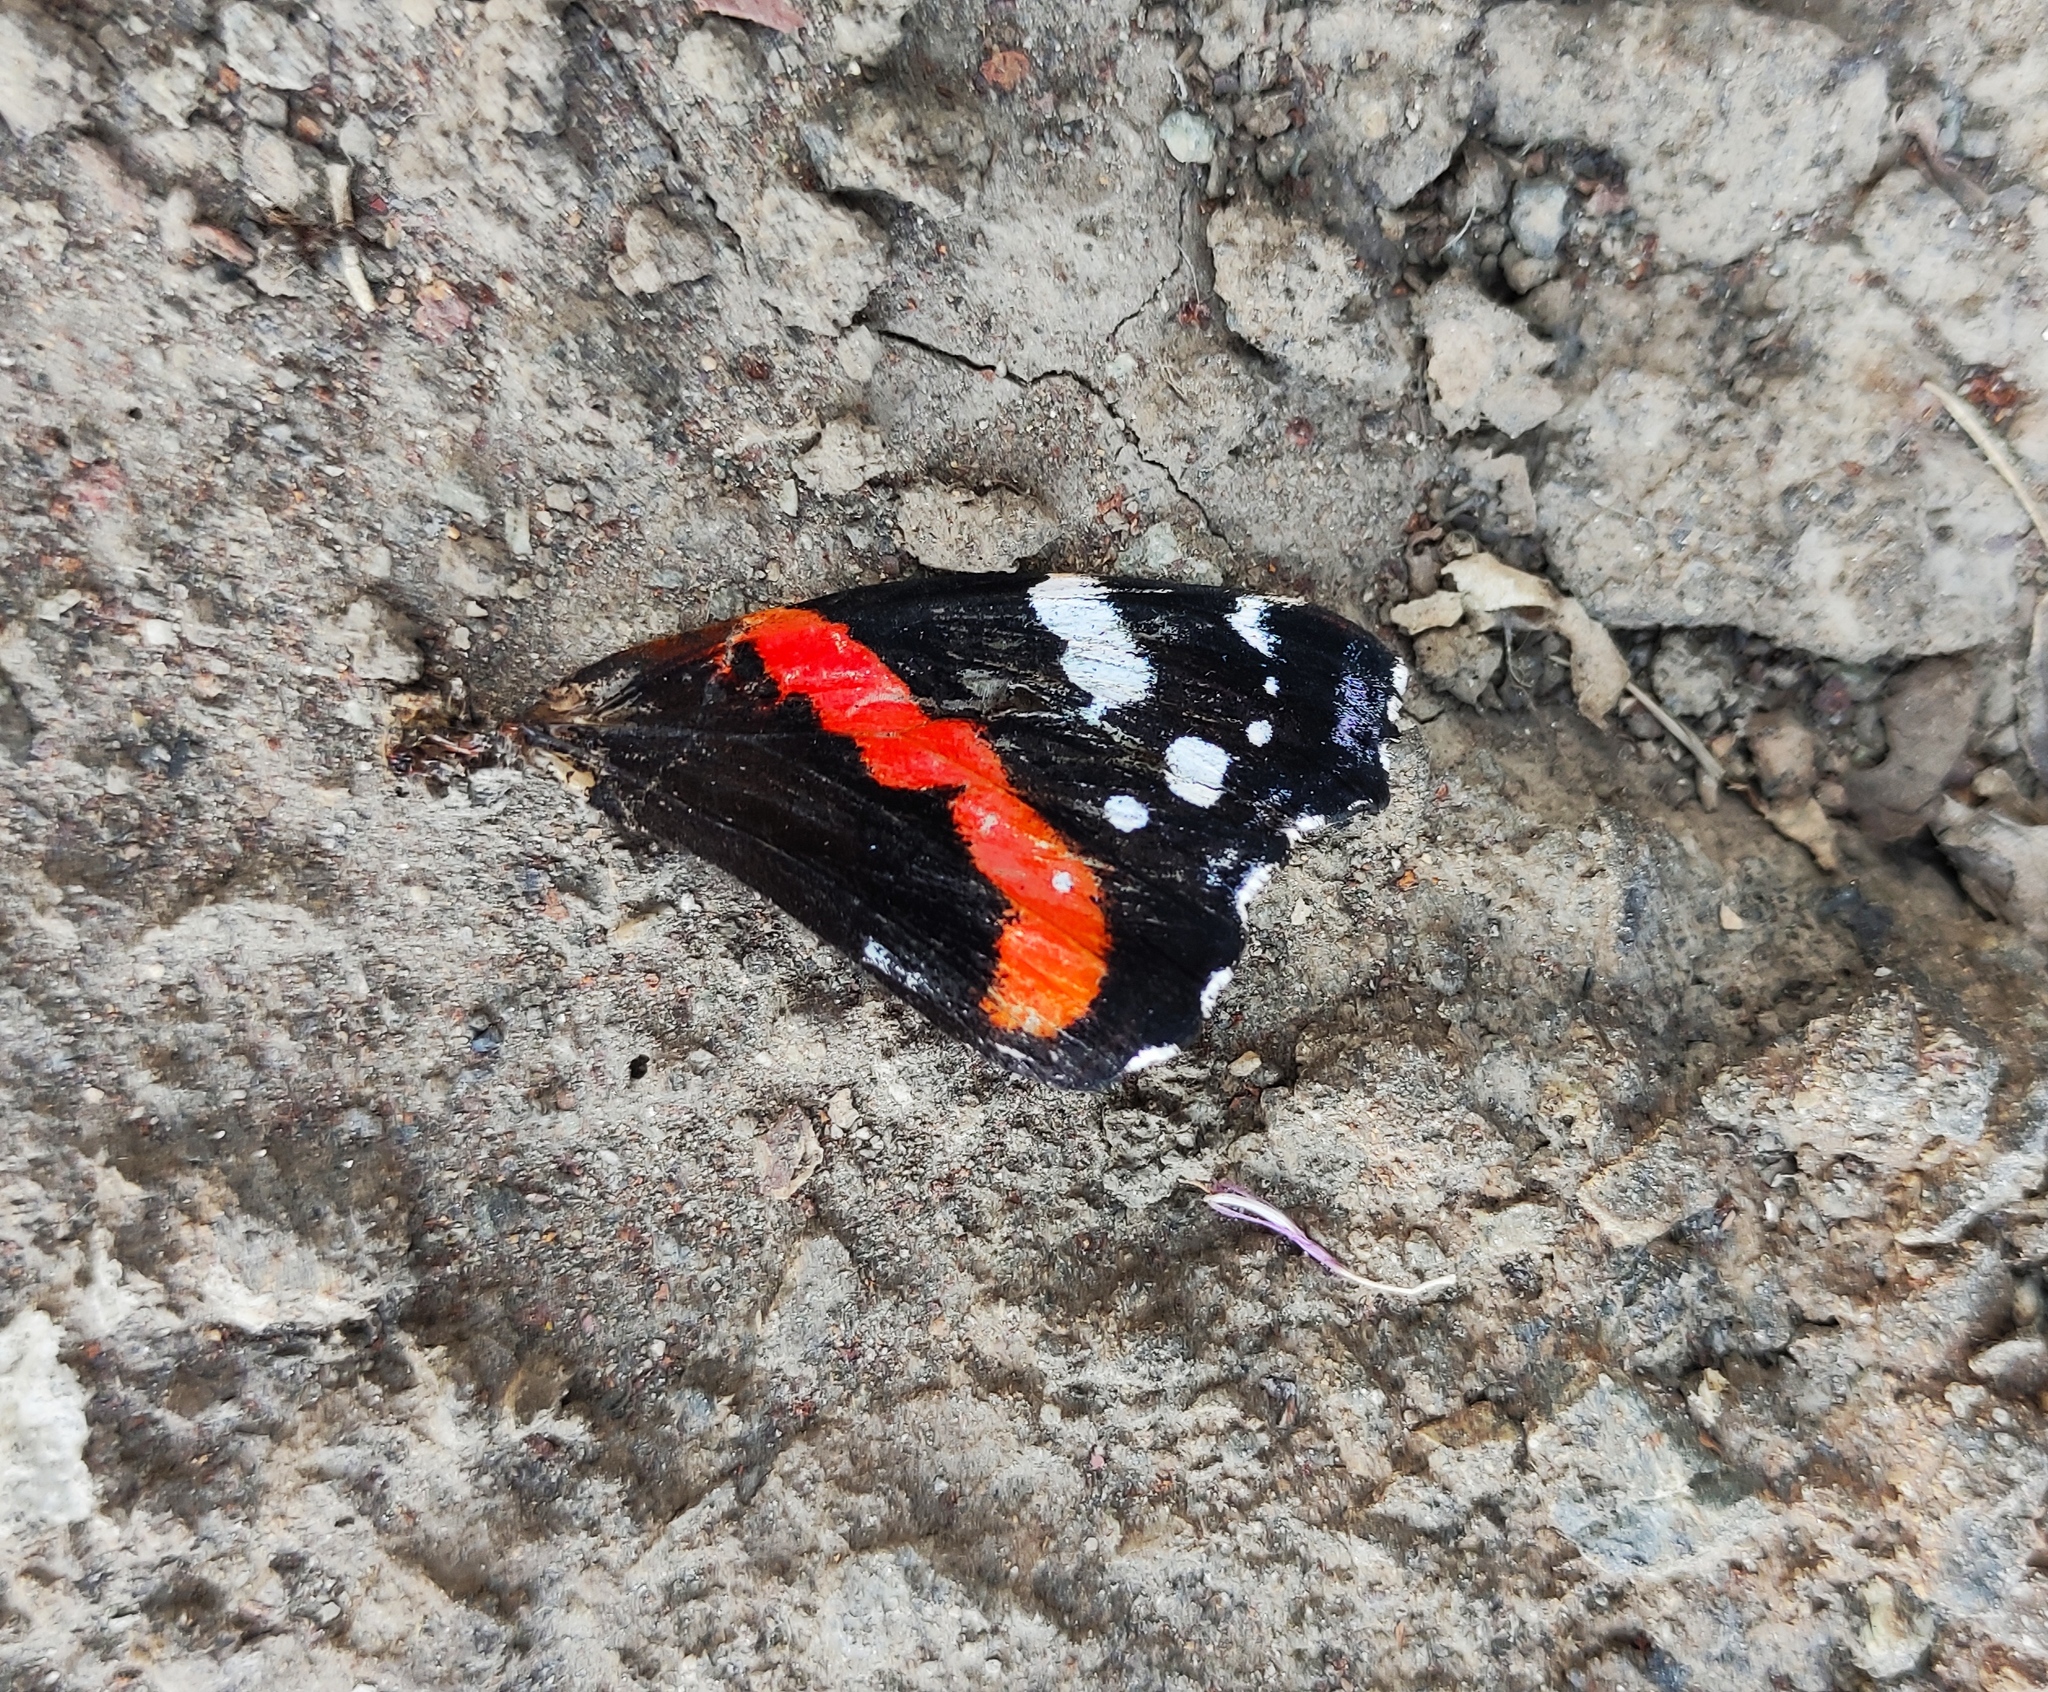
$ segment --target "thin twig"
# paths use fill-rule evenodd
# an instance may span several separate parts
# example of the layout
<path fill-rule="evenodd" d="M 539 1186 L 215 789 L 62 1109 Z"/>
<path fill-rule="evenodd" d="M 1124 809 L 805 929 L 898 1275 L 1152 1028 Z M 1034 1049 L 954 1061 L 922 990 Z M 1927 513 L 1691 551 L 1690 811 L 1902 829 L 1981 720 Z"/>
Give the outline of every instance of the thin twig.
<path fill-rule="evenodd" d="M 1698 737 L 1664 709 L 1651 694 L 1632 681 L 1626 685 L 1626 692 L 1651 713 L 1653 717 L 1698 763 L 1715 782 L 1723 782 L 1726 772 L 1720 762 Z"/>
<path fill-rule="evenodd" d="M 2044 543 L 2048 543 L 2048 519 L 2027 488 L 2003 443 L 1969 404 L 1931 379 L 1925 379 L 1922 384 L 1939 399 L 1955 421 L 1980 448 L 1996 471 L 2012 488 Z"/>

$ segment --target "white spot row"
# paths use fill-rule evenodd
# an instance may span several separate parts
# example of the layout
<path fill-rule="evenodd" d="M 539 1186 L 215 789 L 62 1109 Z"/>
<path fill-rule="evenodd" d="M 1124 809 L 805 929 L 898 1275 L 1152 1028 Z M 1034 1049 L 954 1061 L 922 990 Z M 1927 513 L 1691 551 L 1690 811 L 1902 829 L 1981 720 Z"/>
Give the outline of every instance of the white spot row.
<path fill-rule="evenodd" d="M 1168 788 L 1178 797 L 1191 804 L 1205 808 L 1212 806 L 1220 799 L 1231 756 L 1221 748 L 1199 737 L 1183 736 L 1174 740 L 1165 751 Z"/>
<path fill-rule="evenodd" d="M 1130 795 L 1117 793 L 1104 802 L 1103 811 L 1107 821 L 1120 832 L 1130 833 L 1144 828 L 1150 820 L 1149 810 L 1141 801 Z"/>
<path fill-rule="evenodd" d="M 1084 715 L 1098 725 L 1109 711 L 1143 702 L 1150 694 L 1154 680 L 1153 665 L 1138 646 L 1101 582 L 1083 577 L 1051 576 L 1036 584 L 1028 594 L 1039 623 L 1065 644 L 1060 664 L 1069 681 L 1090 699 Z"/>
<path fill-rule="evenodd" d="M 1273 637 L 1265 625 L 1265 617 L 1272 604 L 1271 600 L 1255 595 L 1243 595 L 1236 599 L 1228 618 L 1230 626 L 1252 647 L 1265 657 L 1273 655 Z"/>

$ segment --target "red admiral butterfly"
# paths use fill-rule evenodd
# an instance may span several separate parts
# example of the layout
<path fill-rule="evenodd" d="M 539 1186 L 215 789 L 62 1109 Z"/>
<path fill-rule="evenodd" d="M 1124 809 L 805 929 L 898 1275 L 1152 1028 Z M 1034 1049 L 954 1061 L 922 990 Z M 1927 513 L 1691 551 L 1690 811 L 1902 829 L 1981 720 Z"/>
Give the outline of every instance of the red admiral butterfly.
<path fill-rule="evenodd" d="M 1349 812 L 1382 810 L 1389 793 L 1384 755 L 1404 668 L 1362 628 L 1312 606 L 1227 590 L 1053 576 L 909 580 L 856 589 L 654 641 L 598 661 L 555 688 L 507 732 L 561 767 L 595 805 L 634 834 L 709 858 L 872 970 L 938 1024 L 1012 1069 L 1066 1087 L 1095 1087 L 1174 1055 L 1193 1039 L 1242 951 L 1244 912 L 1293 843 Z"/>

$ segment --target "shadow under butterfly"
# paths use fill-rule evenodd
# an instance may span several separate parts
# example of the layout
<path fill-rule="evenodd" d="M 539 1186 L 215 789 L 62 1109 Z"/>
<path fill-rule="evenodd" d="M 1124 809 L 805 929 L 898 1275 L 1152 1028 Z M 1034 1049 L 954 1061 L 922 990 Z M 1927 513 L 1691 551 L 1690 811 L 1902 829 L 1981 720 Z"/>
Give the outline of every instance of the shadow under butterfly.
<path fill-rule="evenodd" d="M 859 588 L 649 642 L 599 660 L 557 686 L 505 730 L 634 837 L 699 854 L 757 890 L 874 973 L 936 1023 L 1006 1067 L 1056 1086 L 1095 1088 L 1175 1055 L 1193 1042 L 1243 950 L 1245 911 L 1296 842 L 1354 813 L 1381 811 L 1390 796 L 1385 758 L 1406 670 L 1355 623 L 1308 605 L 1231 590 L 1050 575 L 907 580 Z"/>

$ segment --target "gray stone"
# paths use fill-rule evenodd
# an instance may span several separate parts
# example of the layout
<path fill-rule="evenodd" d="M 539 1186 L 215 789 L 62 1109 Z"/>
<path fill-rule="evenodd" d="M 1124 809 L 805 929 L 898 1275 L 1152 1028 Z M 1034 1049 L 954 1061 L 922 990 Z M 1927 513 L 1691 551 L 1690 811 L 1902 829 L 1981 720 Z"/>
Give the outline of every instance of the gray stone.
<path fill-rule="evenodd" d="M 1568 230 L 1569 189 L 1562 183 L 1548 178 L 1519 182 L 1514 189 L 1509 225 L 1514 241 L 1523 253 L 1536 260 L 1553 260 Z M 1517 291 L 1526 292 L 1528 287 L 1520 287 Z"/>
<path fill-rule="evenodd" d="M 1849 1652 L 1856 1665 L 1877 1682 L 1897 1682 L 1926 1668 L 1938 1629 L 1934 1609 L 1916 1594 L 1880 1577 L 1866 1582 L 1851 1595 L 1850 1608 L 1854 1623 Z"/>
<path fill-rule="evenodd" d="M 1316 104 L 1322 120 L 1311 128 L 1317 142 L 1335 154 L 1343 169 L 1387 206 L 1402 206 L 1443 173 L 1466 136 L 1480 81 L 1477 64 L 1462 46 L 1482 10 L 1476 0 L 1425 0 L 1413 5 L 1391 0 L 1345 0 L 1309 10 L 1299 52 L 1321 77 L 1322 93 Z"/>
<path fill-rule="evenodd" d="M 324 186 L 317 169 L 317 157 L 276 130 L 249 123 L 243 129 L 240 148 L 243 183 L 250 194 L 264 204 L 289 213 L 306 215 L 324 206 Z"/>
<path fill-rule="evenodd" d="M 2016 1336 L 1992 1346 L 1974 1356 L 1970 1362 L 1971 1374 L 2001 1395 L 2019 1398 L 2029 1398 L 2048 1389 L 2048 1342 L 2037 1333 Z"/>
<path fill-rule="evenodd" d="M 1881 226 L 1909 214 L 1952 249 L 1943 270 L 1916 260 L 1901 272 L 1928 299 L 1924 307 L 1858 281 L 1871 275 L 1870 258 L 1852 244 L 1786 244 L 1769 293 L 1800 358 L 1729 371 L 1717 364 L 1717 335 L 1754 332 L 1710 302 L 1707 278 L 1682 272 L 1633 289 L 1598 283 L 1578 296 L 1577 325 L 1588 341 L 1573 400 L 1552 424 L 1537 505 L 1556 572 L 1603 622 L 1626 627 L 1728 624 L 1849 662 L 1962 651 L 2007 638 L 2020 616 L 2017 563 L 2028 519 L 2002 480 L 1924 395 L 1890 374 L 1964 356 L 1930 349 L 1922 337 L 1938 322 L 1960 347 L 2015 346 L 2010 333 L 1991 341 L 1992 320 L 2021 314 L 2017 281 L 1996 244 L 1931 221 L 1936 210 L 1910 180 L 1891 178 L 1863 202 L 1858 218 Z M 1932 294 L 1940 277 L 1990 277 L 1994 300 L 1943 306 Z"/>
<path fill-rule="evenodd" d="M 289 105 L 282 95 L 260 86 L 249 85 L 244 88 L 240 101 L 242 111 L 248 121 L 274 129 L 283 129 L 289 118 Z"/>
<path fill-rule="evenodd" d="M 1496 633 L 1463 625 L 1422 632 L 1415 641 L 1416 665 L 1425 681 L 1473 706 L 1500 673 L 1504 660 L 1502 641 Z"/>
<path fill-rule="evenodd" d="M 716 249 L 699 233 L 677 227 L 655 206 L 636 207 L 626 218 L 623 234 L 624 252 L 609 265 L 610 279 L 621 292 L 631 295 L 655 295 L 670 287 L 698 280 L 710 273 L 716 258 Z"/>
<path fill-rule="evenodd" d="M 2036 941 L 2048 942 L 2048 827 L 2023 823 L 1988 805 L 1974 808 L 1944 800 L 1934 830 L 1970 898 L 1989 913 L 2012 923 Z"/>
<path fill-rule="evenodd" d="M 1057 539 L 1060 529 L 1057 518 L 1034 499 L 999 488 L 980 493 L 944 484 L 920 483 L 905 489 L 898 501 L 897 524 L 904 549 L 928 567 L 962 574 L 1010 570 Z"/>
<path fill-rule="evenodd" d="M 761 298 L 787 325 L 818 335 L 832 336 L 848 326 L 885 275 L 885 246 L 869 220 L 822 197 L 782 183 L 772 183 L 725 219 L 738 233 Z"/>
<path fill-rule="evenodd" d="M 417 643 L 417 630 L 406 617 L 373 599 L 361 598 L 351 603 L 333 630 L 350 655 L 352 669 L 364 679 L 404 685 L 417 681 L 425 669 Z"/>
<path fill-rule="evenodd" d="M 1667 1424 L 1636 1391 L 1603 1375 L 1589 1391 L 1551 1418 L 1530 1427 L 1527 1444 L 1531 1469 L 1546 1485 L 1551 1523 L 1588 1557 L 1611 1574 L 1656 1576 L 1659 1571 L 1727 1562 L 1767 1526 L 1767 1514 L 1753 1497 L 1718 1505 L 1692 1483 L 1710 1465 L 1689 1431 Z"/>
<path fill-rule="evenodd" d="M 818 443 L 795 461 L 793 468 L 797 480 L 826 495 L 845 496 L 856 492 L 875 476 L 887 473 L 893 462 L 882 434 L 850 418 L 836 418 L 825 425 Z"/>
<path fill-rule="evenodd" d="M 245 79 L 271 89 L 303 90 L 328 71 L 329 41 L 327 30 L 309 17 L 290 18 L 246 0 L 235 0 L 221 12 L 219 28 L 225 60 Z"/>
<path fill-rule="evenodd" d="M 1850 771 L 1842 778 L 1849 802 L 1869 829 L 1883 837 L 1894 837 L 1920 828 L 1925 810 L 1939 797 L 1945 780 L 1966 750 L 1975 722 L 1980 688 L 1973 664 L 1963 659 L 1935 659 L 1914 666 L 1896 678 L 1885 694 L 1882 711 L 1889 756 L 1874 768 Z"/>
<path fill-rule="evenodd" d="M 1178 162 L 1184 164 L 1208 164 L 1215 156 L 1216 133 L 1212 125 L 1199 114 L 1177 107 L 1160 125 L 1160 139 L 1170 155 Z"/>
<path fill-rule="evenodd" d="M 867 91 L 857 94 L 834 122 L 805 125 L 804 144 L 825 185 L 836 192 L 882 195 L 940 218 L 958 215 L 977 194 L 977 165 L 984 144 L 961 146 L 962 138 L 943 129 L 934 134 L 918 121 L 916 110 L 895 104 Z"/>
<path fill-rule="evenodd" d="M 1516 294 L 1526 294 L 1553 278 L 1558 271 L 1555 258 L 1541 258 L 1529 255 L 1512 243 L 1503 248 L 1500 259 L 1502 277 Z"/>
<path fill-rule="evenodd" d="M 1651 670 L 1652 687 L 1661 705 L 1678 716 L 1701 718 L 1729 703 L 1733 699 L 1734 663 L 1719 641 L 1687 630 L 1671 630 L 1660 637 Z"/>
<path fill-rule="evenodd" d="M 1351 249 L 1319 229 L 1287 221 L 1249 201 L 1231 204 L 1211 217 L 1208 234 L 1215 262 L 1216 290 L 1226 303 L 1230 328 L 1279 361 L 1371 404 L 1390 404 L 1408 382 L 1409 363 L 1400 341 L 1387 323 L 1385 302 L 1372 290 Z"/>
<path fill-rule="evenodd" d="M 1926 1147 L 1944 1139 L 1956 1146 L 1974 1146 L 1983 1136 L 1996 1071 L 1949 1030 L 1922 1025 L 1915 1002 L 1902 993 L 1888 993 L 1869 1001 L 1854 1017 L 1817 1019 L 1777 1050 L 1768 1069 L 1726 1076 L 1701 1093 L 1698 1109 L 1707 1122 L 1765 1150 L 1809 1148 L 1821 1162 L 1852 1155 L 1878 1171 L 1902 1172 L 1912 1167 Z"/>
<path fill-rule="evenodd" d="M 34 6 L 23 3 L 0 13 L 0 118 L 18 142 L 83 121 L 88 106 L 100 93 L 89 66 L 98 55 L 95 49 Z"/>
<path fill-rule="evenodd" d="M 1577 1200 L 1615 1246 L 1638 1246 L 1659 1238 L 1688 1217 L 1713 1208 L 1721 1194 L 1720 1182 L 1702 1166 L 1702 1160 L 1674 1134 L 1662 1133 L 1594 1176 L 1579 1188 Z"/>
<path fill-rule="evenodd" d="M 1877 60 L 1849 60 L 1845 43 L 1828 30 L 1717 2 L 1586 10 L 1530 0 L 1491 11 L 1484 25 L 1496 106 L 1491 133 L 1506 144 L 1573 138 L 1612 148 L 1628 165 L 1631 196 L 1668 260 L 1727 263 L 1766 241 L 1779 218 L 1812 211 L 1860 186 L 1874 170 L 1887 123 L 1886 77 Z"/>
<path fill-rule="evenodd" d="M 1509 173 L 1502 158 L 1490 148 L 1475 142 L 1465 149 L 1456 168 L 1445 205 L 1446 214 L 1456 223 L 1462 225 L 1473 219 L 1494 217 L 1507 207 L 1509 188 Z"/>
<path fill-rule="evenodd" d="M 1768 800 L 1797 799 L 1812 792 L 1817 778 L 1815 736 L 1805 725 L 1787 714 L 1760 714 L 1750 719 L 1744 734 L 1763 794 Z"/>
<path fill-rule="evenodd" d="M 1432 411 L 1445 428 L 1456 433 L 1487 422 L 1513 439 L 1553 417 L 1564 402 L 1555 384 L 1535 373 L 1551 362 L 1555 349 L 1535 335 L 1518 315 L 1485 297 L 1465 275 L 1455 273 L 1430 287 L 1417 311 L 1428 343 Z"/>

